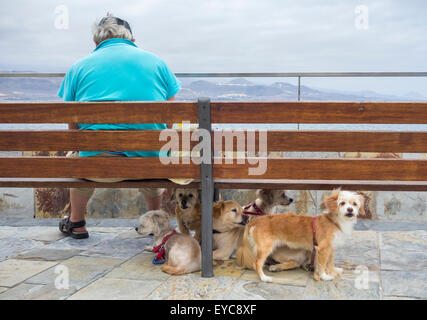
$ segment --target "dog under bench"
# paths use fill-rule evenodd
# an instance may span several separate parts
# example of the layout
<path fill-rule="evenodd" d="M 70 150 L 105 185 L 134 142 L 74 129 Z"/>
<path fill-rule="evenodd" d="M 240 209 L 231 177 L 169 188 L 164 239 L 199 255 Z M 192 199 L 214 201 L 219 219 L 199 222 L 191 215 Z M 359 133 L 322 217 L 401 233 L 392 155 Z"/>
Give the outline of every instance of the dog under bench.
<path fill-rule="evenodd" d="M 198 123 L 200 128 L 211 134 L 204 141 L 200 156 L 204 161 L 171 161 L 167 165 L 156 158 L 105 158 L 97 157 L 79 158 L 28 156 L 0 157 L 0 188 L 70 187 L 111 188 L 171 187 L 200 188 L 202 195 L 202 277 L 213 277 L 212 254 L 212 203 L 218 196 L 218 189 L 250 189 L 329 190 L 338 187 L 348 190 L 397 191 L 427 191 L 427 159 L 353 158 L 269 158 L 267 154 L 274 151 L 322 152 L 427 153 L 427 131 L 389 131 L 365 130 L 361 131 L 323 130 L 270 130 L 263 132 L 251 128 L 256 124 L 427 124 L 427 102 L 223 102 L 219 101 L 211 102 L 209 98 L 199 98 L 198 101 L 184 102 L 179 101 L 169 102 L 0 102 L 0 123 L 180 123 L 185 122 Z M 0 130 L 0 151 L 27 151 L 98 150 L 141 151 L 160 150 L 167 141 L 160 137 L 161 132 L 156 130 L 133 131 L 129 130 L 96 131 L 84 130 Z M 241 124 L 239 130 L 223 130 L 216 132 L 221 139 L 215 139 L 215 133 L 212 129 L 212 124 Z M 142 179 L 110 183 L 104 183 L 85 180 L 80 177 Z M 184 186 L 173 183 L 169 178 L 194 179 L 192 183 Z M 191 149 L 200 142 L 195 139 L 190 144 Z M 180 141 L 186 133 L 177 131 Z M 250 171 L 258 166 L 260 170 L 254 174 Z M 180 145 L 177 151 L 189 151 Z"/>

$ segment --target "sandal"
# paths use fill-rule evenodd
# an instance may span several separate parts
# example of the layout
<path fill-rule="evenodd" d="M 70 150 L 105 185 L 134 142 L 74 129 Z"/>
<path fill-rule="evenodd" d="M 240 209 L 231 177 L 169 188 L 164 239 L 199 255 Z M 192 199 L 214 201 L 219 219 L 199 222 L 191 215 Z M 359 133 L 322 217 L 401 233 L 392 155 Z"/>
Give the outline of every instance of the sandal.
<path fill-rule="evenodd" d="M 89 237 L 88 231 L 84 232 L 73 232 L 74 227 L 75 228 L 79 228 L 85 226 L 86 224 L 85 220 L 84 220 L 77 222 L 72 222 L 70 221 L 70 217 L 67 217 L 62 219 L 59 223 L 59 230 L 63 233 L 70 236 L 75 239 L 84 239 Z"/>

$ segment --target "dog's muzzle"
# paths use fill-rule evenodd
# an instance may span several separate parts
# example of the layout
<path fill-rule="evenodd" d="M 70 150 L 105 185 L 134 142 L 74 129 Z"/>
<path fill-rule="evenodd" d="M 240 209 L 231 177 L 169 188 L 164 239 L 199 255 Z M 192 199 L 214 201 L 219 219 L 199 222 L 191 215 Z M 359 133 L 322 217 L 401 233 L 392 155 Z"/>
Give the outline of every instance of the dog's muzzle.
<path fill-rule="evenodd" d="M 351 218 L 355 215 L 353 213 L 353 208 L 349 208 L 348 207 L 347 212 L 345 215 L 346 217 Z"/>
<path fill-rule="evenodd" d="M 245 214 L 242 216 L 242 220 L 240 224 L 242 225 L 246 225 L 249 221 L 249 216 Z"/>
<path fill-rule="evenodd" d="M 183 209 L 187 209 L 188 207 L 187 206 L 187 202 L 184 198 L 181 202 L 181 208 Z"/>

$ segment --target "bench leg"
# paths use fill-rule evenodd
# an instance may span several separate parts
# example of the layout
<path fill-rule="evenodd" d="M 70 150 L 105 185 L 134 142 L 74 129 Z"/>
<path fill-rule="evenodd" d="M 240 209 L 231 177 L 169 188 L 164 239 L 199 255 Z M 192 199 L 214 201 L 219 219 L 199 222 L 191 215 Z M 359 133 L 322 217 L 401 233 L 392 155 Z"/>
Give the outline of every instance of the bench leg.
<path fill-rule="evenodd" d="M 202 222 L 202 241 L 201 245 L 202 253 L 202 277 L 213 277 L 213 220 L 212 211 L 214 195 L 213 169 L 212 166 L 212 157 L 208 163 L 201 162 L 200 171 L 201 188 Z M 198 98 L 198 108 L 199 128 L 211 132 L 211 121 L 210 98 Z M 209 150 L 212 150 L 211 139 L 208 140 Z M 203 148 L 201 151 L 201 155 L 203 158 Z"/>
<path fill-rule="evenodd" d="M 202 246 L 201 244 L 202 252 L 202 277 L 213 277 L 213 236 L 212 232 L 213 228 L 213 219 L 212 212 L 214 193 L 214 187 L 213 182 L 209 175 L 204 175 L 202 181 L 202 197 L 201 201 L 202 207 Z"/>

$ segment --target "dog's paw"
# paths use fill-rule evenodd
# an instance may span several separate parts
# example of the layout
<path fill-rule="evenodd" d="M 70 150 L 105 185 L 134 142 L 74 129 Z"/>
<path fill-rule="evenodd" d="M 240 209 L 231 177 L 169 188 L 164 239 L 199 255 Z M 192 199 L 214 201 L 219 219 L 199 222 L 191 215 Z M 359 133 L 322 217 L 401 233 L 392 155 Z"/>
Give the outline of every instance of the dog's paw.
<path fill-rule="evenodd" d="M 266 282 L 271 282 L 269 283 L 273 282 L 273 278 L 269 276 L 267 276 L 264 274 L 260 277 L 261 279 L 261 281 Z"/>
<path fill-rule="evenodd" d="M 334 279 L 334 277 L 325 273 L 323 273 L 320 275 L 320 279 L 324 281 L 330 281 Z"/>
<path fill-rule="evenodd" d="M 343 272 L 343 268 L 336 267 L 335 270 L 335 272 L 339 275 L 341 275 Z"/>
<path fill-rule="evenodd" d="M 282 270 L 276 266 L 278 265 L 270 265 L 268 268 L 269 271 L 272 272 L 279 272 Z"/>
<path fill-rule="evenodd" d="M 153 246 L 146 246 L 144 249 L 144 251 L 150 251 L 150 253 L 153 249 Z"/>

